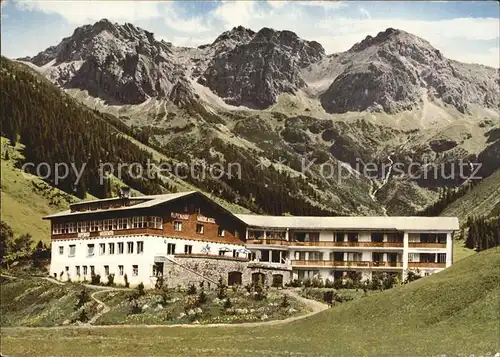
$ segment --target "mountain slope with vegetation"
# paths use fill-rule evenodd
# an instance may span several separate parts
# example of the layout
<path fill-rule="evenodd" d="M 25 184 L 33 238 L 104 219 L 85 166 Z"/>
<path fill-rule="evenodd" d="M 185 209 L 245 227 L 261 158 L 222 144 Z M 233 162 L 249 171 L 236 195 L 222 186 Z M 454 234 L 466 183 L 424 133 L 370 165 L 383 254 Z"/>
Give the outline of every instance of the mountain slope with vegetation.
<path fill-rule="evenodd" d="M 276 326 L 247 327 L 149 328 L 140 327 L 93 329 L 2 329 L 3 352 L 9 355 L 55 354 L 59 355 L 88 356 L 100 354 L 104 349 L 109 356 L 122 356 L 130 353 L 163 356 L 167 349 L 172 356 L 211 356 L 216 355 L 265 356 L 284 356 L 292 354 L 310 356 L 397 356 L 406 357 L 421 356 L 493 355 L 498 351 L 498 345 L 500 310 L 497 305 L 500 300 L 500 249 L 494 248 L 464 259 L 446 270 L 404 285 L 337 306 L 306 319 Z M 189 344 L 171 342 L 189 339 Z M 117 338 L 127 342 L 116 343 Z"/>

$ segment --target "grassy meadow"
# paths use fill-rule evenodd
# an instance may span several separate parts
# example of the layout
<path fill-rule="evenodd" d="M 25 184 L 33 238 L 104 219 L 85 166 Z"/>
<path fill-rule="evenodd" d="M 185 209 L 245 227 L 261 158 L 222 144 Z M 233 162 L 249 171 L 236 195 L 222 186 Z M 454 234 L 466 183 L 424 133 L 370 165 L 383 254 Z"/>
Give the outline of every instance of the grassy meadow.
<path fill-rule="evenodd" d="M 136 327 L 119 328 L 13 329 L 2 329 L 3 353 L 14 356 L 182 356 L 389 356 L 464 356 L 494 354 L 500 351 L 499 339 L 500 297 L 500 249 L 496 248 L 462 259 L 455 265 L 442 272 L 418 280 L 405 286 L 401 286 L 342 304 L 302 320 L 275 326 L 193 327 L 158 327 L 154 328 Z"/>

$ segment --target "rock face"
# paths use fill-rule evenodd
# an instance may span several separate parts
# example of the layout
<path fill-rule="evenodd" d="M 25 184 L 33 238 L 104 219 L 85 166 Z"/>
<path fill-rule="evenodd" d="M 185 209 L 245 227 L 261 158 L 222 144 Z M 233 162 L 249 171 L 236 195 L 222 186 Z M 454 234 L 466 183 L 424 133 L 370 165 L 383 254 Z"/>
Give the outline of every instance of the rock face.
<path fill-rule="evenodd" d="M 369 36 L 338 57 L 336 61 L 329 61 L 331 72 L 338 71 L 338 66 L 343 66 L 343 70 L 333 81 L 329 87 L 320 97 L 322 105 L 328 113 L 344 113 L 348 111 L 379 110 L 392 113 L 413 108 L 421 103 L 423 95 L 439 98 L 444 102 L 453 106 L 462 113 L 466 112 L 471 105 L 477 105 L 489 108 L 499 108 L 498 89 L 498 73 L 495 69 L 477 65 L 464 64 L 447 59 L 436 49 L 423 39 L 400 30 L 390 28 L 374 37 Z"/>
<path fill-rule="evenodd" d="M 62 87 L 88 90 L 91 95 L 122 104 L 140 104 L 150 97 L 167 97 L 183 74 L 181 69 L 172 55 L 172 45 L 163 41 L 156 41 L 152 33 L 136 27 L 130 24 L 120 25 L 114 24 L 106 20 L 102 20 L 92 25 L 88 25 L 77 28 L 71 37 L 63 39 L 59 45 L 52 47 L 30 59 L 32 63 L 41 66 L 52 64 L 47 73 L 48 77 Z M 177 98 L 178 102 L 186 99 Z"/>
<path fill-rule="evenodd" d="M 249 107 L 263 109 L 275 103 L 278 95 L 285 92 L 292 93 L 299 88 L 306 85 L 299 70 L 319 60 L 325 55 L 323 47 L 319 43 L 302 40 L 295 33 L 288 31 L 277 31 L 267 28 L 263 28 L 247 43 L 243 43 L 226 52 L 220 53 L 199 79 L 199 83 L 203 84 L 219 95 L 226 103 L 234 105 L 244 105 Z"/>
<path fill-rule="evenodd" d="M 177 47 L 168 42 L 156 40 L 152 33 L 129 24 L 120 25 L 104 20 L 77 28 L 71 36 L 31 58 L 22 58 L 42 68 L 43 72 L 51 81 L 64 88 L 78 88 L 114 104 L 139 104 L 150 98 L 163 98 L 181 107 L 199 105 L 202 87 L 207 87 L 227 104 L 263 109 L 275 104 L 279 95 L 283 93 L 295 94 L 298 89 L 315 88 L 314 99 L 318 99 L 328 113 L 344 113 L 350 111 L 380 111 L 394 113 L 419 107 L 427 100 L 438 99 L 464 113 L 474 106 L 499 109 L 499 79 L 497 70 L 479 65 L 465 64 L 447 59 L 426 41 L 403 31 L 390 28 L 374 37 L 369 36 L 345 52 L 327 56 L 319 43 L 301 39 L 295 33 L 264 28 L 257 32 L 239 26 L 223 33 L 212 43 L 195 48 Z M 314 83 L 321 83 L 320 90 Z"/>

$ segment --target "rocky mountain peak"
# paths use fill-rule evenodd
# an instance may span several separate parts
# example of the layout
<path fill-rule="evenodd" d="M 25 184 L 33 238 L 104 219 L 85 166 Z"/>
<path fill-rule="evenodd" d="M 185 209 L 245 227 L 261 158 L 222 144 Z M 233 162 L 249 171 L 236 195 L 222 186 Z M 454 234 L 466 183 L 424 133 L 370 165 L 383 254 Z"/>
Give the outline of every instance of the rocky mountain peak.
<path fill-rule="evenodd" d="M 301 69 L 319 60 L 325 56 L 325 52 L 322 46 L 317 42 L 303 40 L 291 31 L 278 31 L 268 28 L 263 28 L 255 34 L 249 42 L 240 44 L 215 59 L 208 67 L 198 81 L 219 95 L 226 103 L 234 105 L 243 105 L 253 108 L 265 108 L 275 103 L 279 94 L 284 93 L 294 93 L 297 89 L 306 85 L 301 74 Z"/>

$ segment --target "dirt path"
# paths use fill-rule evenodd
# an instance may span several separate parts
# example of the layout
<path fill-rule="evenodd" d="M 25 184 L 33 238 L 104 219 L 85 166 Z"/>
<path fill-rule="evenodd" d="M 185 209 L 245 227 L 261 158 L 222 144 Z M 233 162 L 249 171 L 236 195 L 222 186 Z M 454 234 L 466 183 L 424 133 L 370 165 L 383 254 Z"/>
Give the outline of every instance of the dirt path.
<path fill-rule="evenodd" d="M 184 324 L 162 325 L 92 325 L 97 319 L 105 313 L 109 312 L 109 307 L 100 300 L 95 297 L 95 295 L 108 291 L 112 291 L 117 289 L 112 289 L 108 290 L 101 290 L 93 293 L 91 296 L 96 302 L 103 306 L 103 310 L 91 319 L 88 324 L 82 325 L 74 325 L 47 327 L 12 327 L 2 328 L 2 330 L 31 330 L 35 329 L 39 330 L 44 329 L 50 330 L 65 329 L 89 329 L 130 328 L 200 328 L 223 327 L 232 327 L 236 328 L 241 327 L 255 327 L 281 325 L 286 324 L 312 316 L 324 310 L 328 309 L 328 305 L 314 300 L 307 299 L 301 296 L 295 290 L 283 290 L 284 293 L 300 301 L 310 308 L 312 311 L 303 315 L 291 317 L 281 320 L 276 320 L 256 322 L 235 323 L 231 324 L 226 323 L 214 324 Z"/>

